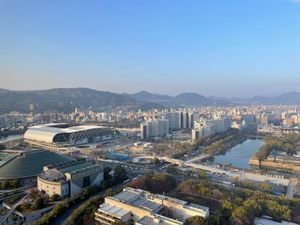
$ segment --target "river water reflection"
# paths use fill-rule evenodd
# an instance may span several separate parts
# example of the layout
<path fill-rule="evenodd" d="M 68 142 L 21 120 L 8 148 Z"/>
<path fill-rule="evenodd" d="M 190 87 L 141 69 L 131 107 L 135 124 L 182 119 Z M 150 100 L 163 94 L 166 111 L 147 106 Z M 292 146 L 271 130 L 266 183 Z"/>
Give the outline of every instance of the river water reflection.
<path fill-rule="evenodd" d="M 229 150 L 223 155 L 218 155 L 214 157 L 214 162 L 216 163 L 225 164 L 223 165 L 231 164 L 235 167 L 245 169 L 249 169 L 250 167 L 248 163 L 249 160 L 255 152 L 257 152 L 260 147 L 264 144 L 264 141 L 260 139 L 248 139 L 243 142 L 233 147 Z"/>
<path fill-rule="evenodd" d="M 21 138 L 24 136 L 21 134 L 19 135 L 12 135 L 0 137 L 0 144 L 3 143 L 10 141 L 16 140 Z"/>

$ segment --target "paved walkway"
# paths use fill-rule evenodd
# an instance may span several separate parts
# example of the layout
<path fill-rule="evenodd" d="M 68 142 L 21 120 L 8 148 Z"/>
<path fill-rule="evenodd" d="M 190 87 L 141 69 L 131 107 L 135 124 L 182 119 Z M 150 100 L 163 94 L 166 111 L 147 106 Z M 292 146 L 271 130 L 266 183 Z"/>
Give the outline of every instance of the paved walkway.
<path fill-rule="evenodd" d="M 31 194 L 28 194 L 26 195 L 21 199 L 13 205 L 6 215 L 4 216 L 0 222 L 0 224 L 6 224 L 7 221 L 9 217 L 19 205 L 21 205 L 27 201 L 27 197 Z"/>

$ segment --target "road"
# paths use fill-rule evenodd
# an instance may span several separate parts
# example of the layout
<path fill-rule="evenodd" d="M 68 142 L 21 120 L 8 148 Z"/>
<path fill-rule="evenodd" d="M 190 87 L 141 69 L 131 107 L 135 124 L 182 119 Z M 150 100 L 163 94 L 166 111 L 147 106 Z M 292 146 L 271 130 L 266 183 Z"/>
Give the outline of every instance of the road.
<path fill-rule="evenodd" d="M 0 222 L 0 224 L 6 224 L 7 220 L 9 217 L 14 211 L 18 206 L 24 204 L 26 201 L 27 203 L 27 198 L 28 198 L 30 194 L 28 194 L 26 195 L 12 206 L 11 208 L 7 213 L 2 219 Z"/>
<path fill-rule="evenodd" d="M 212 173 L 225 175 L 231 178 L 236 178 L 256 181 L 261 182 L 266 181 L 266 180 L 272 183 L 281 185 L 288 186 L 289 180 L 289 179 L 282 178 L 260 174 L 257 174 L 253 172 L 247 172 L 240 169 L 239 172 L 234 172 L 216 167 L 211 165 L 206 165 L 203 163 L 192 163 L 189 161 L 184 161 L 179 159 L 175 159 L 166 157 L 156 157 L 160 160 L 168 162 L 173 164 L 177 164 L 180 167 L 189 167 L 197 169 L 199 169 Z M 156 158 L 153 156 L 143 156 L 139 158 L 152 158 L 150 159 Z M 109 161 L 113 162 L 113 160 L 102 160 L 105 161 Z"/>
<path fill-rule="evenodd" d="M 295 178 L 291 178 L 289 181 L 288 187 L 287 188 L 287 192 L 286 194 L 287 198 L 292 199 L 294 195 L 294 190 L 297 184 L 297 179 Z"/>
<path fill-rule="evenodd" d="M 199 161 L 203 161 L 202 160 L 210 157 L 212 155 L 208 154 L 203 154 L 205 153 L 201 154 L 197 156 L 186 161 L 187 163 L 191 163 Z"/>

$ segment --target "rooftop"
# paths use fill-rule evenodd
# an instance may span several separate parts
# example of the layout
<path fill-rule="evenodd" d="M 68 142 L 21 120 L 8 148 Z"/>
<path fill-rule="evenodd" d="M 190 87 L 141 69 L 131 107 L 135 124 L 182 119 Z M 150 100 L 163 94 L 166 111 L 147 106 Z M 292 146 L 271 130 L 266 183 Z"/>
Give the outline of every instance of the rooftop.
<path fill-rule="evenodd" d="M 146 216 L 145 216 L 138 221 L 137 220 L 137 224 L 146 225 L 169 225 L 173 224 L 176 225 L 180 225 L 183 223 L 180 221 L 169 218 L 158 215 L 157 215 L 152 217 Z"/>
<path fill-rule="evenodd" d="M 25 153 L 21 153 L 10 160 L 0 167 L 0 179 L 11 179 L 28 177 L 35 176 L 42 172 L 44 166 L 55 163 L 68 161 L 73 158 L 56 153 L 43 150 L 38 151 L 32 151 Z"/>
<path fill-rule="evenodd" d="M 124 216 L 129 213 L 130 213 L 130 212 L 121 208 L 104 203 L 105 204 L 100 205 L 100 207 L 98 209 L 99 212 L 105 212 L 107 214 L 111 215 L 115 217 L 120 218 Z"/>
<path fill-rule="evenodd" d="M 61 168 L 58 167 L 58 170 L 62 173 L 74 173 L 74 172 L 82 170 L 87 168 L 90 167 L 91 167 L 95 165 L 87 161 L 79 161 L 76 163 L 72 164 L 69 166 L 68 166 Z"/>
<path fill-rule="evenodd" d="M 67 173 L 74 174 L 81 171 L 90 169 L 91 168 L 97 167 L 99 166 L 93 164 L 90 162 L 83 160 L 71 160 L 52 165 L 48 165 L 44 167 L 44 173 L 40 174 L 39 177 L 46 180 L 54 182 L 64 182 L 65 180 L 65 174 Z"/>
<path fill-rule="evenodd" d="M 254 222 L 254 225 L 297 225 L 299 224 L 284 221 L 280 222 L 273 221 L 265 218 L 256 218 Z"/>
<path fill-rule="evenodd" d="M 206 212 L 209 211 L 209 208 L 198 204 L 192 203 L 190 203 L 187 207 L 190 209 L 195 209 L 193 210 L 200 211 L 198 210 Z"/>
<path fill-rule="evenodd" d="M 127 188 L 118 194 L 112 197 L 111 198 L 127 204 L 138 208 L 142 208 L 148 211 L 152 212 L 156 212 L 159 210 L 163 207 L 162 204 L 159 204 L 150 200 L 146 194 L 148 193 L 144 192 L 140 192 L 140 190 L 135 190 L 129 189 Z"/>
<path fill-rule="evenodd" d="M 30 127 L 29 128 L 30 131 L 34 131 L 50 133 L 70 133 L 92 129 L 102 128 L 103 127 L 97 126 L 88 125 L 72 126 L 68 126 L 68 124 L 60 123 L 56 123 L 58 124 L 52 123 L 54 124 L 43 124 Z"/>

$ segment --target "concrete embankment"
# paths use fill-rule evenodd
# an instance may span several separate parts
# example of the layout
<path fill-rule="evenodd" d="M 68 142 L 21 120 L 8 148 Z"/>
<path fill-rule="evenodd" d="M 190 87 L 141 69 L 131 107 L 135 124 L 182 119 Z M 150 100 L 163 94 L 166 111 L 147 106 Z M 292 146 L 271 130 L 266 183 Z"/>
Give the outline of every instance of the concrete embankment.
<path fill-rule="evenodd" d="M 249 160 L 249 164 L 253 166 L 257 166 L 270 168 L 279 169 L 295 171 L 300 171 L 300 166 L 292 164 L 276 162 L 268 160 L 264 160 L 254 159 L 253 158 Z"/>

